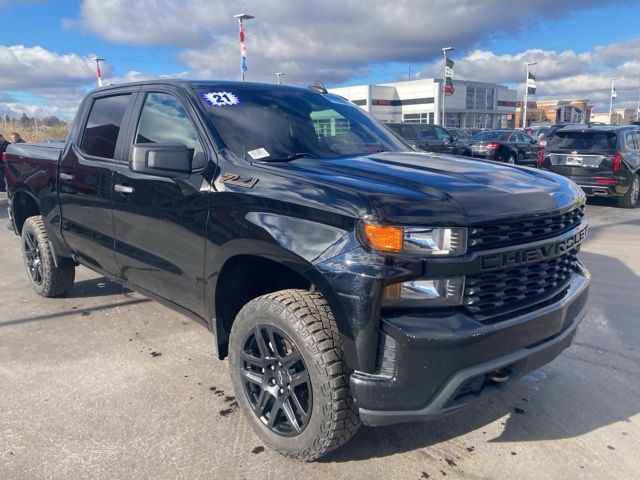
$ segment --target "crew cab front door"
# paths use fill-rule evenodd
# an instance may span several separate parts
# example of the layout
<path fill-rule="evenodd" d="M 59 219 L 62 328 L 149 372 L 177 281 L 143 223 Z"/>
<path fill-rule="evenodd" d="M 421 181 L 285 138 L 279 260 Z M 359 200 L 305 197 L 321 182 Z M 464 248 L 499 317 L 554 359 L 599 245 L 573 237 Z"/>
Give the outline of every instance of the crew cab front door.
<path fill-rule="evenodd" d="M 197 173 L 180 173 L 160 176 L 132 171 L 131 165 L 133 145 L 151 149 L 155 145 L 183 145 L 187 147 L 195 170 L 205 167 L 205 155 L 197 129 L 185 104 L 174 91 L 161 90 L 144 90 L 140 93 L 132 119 L 125 150 L 129 163 L 118 166 L 114 173 L 113 209 L 115 238 L 115 255 L 121 278 L 199 315 L 204 316 L 203 276 L 205 245 L 205 233 L 209 202 L 208 191 L 201 188 L 205 179 Z"/>

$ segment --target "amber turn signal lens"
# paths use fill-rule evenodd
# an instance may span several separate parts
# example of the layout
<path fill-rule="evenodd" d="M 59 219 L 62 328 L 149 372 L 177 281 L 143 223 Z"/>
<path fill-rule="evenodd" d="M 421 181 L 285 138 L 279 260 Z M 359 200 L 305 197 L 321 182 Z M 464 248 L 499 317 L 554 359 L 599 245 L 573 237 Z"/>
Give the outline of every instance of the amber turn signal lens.
<path fill-rule="evenodd" d="M 401 252 L 403 248 L 404 234 L 404 230 L 402 227 L 388 226 L 365 223 L 364 226 L 364 233 L 370 246 L 378 250 L 394 252 Z"/>

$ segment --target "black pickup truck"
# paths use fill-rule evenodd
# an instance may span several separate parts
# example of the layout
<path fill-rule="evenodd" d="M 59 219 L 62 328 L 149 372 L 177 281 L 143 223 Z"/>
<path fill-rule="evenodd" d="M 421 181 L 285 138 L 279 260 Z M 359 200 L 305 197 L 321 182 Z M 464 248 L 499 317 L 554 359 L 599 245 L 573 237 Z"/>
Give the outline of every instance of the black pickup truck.
<path fill-rule="evenodd" d="M 249 424 L 268 445 L 288 456 L 312 461 L 348 441 L 361 423 L 374 426 L 439 417 L 504 388 L 520 376 L 552 360 L 569 345 L 584 314 L 590 276 L 577 257 L 587 230 L 584 193 L 569 179 L 544 171 L 444 155 L 417 153 L 384 126 L 351 103 L 320 88 L 225 82 L 156 81 L 112 86 L 92 91 L 82 102 L 65 145 L 11 145 L 5 155 L 11 226 L 19 236 L 30 283 L 44 297 L 64 295 L 72 289 L 78 263 L 120 282 L 205 324 L 214 335 L 218 357 L 227 358 L 236 396 Z"/>

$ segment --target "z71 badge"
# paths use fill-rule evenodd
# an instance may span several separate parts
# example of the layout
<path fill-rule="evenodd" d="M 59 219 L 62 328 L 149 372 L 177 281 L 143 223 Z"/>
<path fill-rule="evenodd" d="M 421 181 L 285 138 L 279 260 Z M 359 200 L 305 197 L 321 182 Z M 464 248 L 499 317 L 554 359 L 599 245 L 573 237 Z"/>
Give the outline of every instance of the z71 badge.
<path fill-rule="evenodd" d="M 239 175 L 235 174 L 228 173 L 223 175 L 220 180 L 222 183 L 235 185 L 247 188 L 253 188 L 258 181 L 258 179 L 252 178 L 243 177 Z"/>

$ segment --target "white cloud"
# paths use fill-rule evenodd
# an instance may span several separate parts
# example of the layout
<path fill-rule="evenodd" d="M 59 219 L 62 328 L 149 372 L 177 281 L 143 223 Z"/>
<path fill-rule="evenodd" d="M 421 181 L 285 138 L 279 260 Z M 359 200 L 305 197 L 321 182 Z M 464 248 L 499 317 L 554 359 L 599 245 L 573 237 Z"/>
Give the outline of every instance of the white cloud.
<path fill-rule="evenodd" d="M 139 0 L 132 2 L 121 0 L 84 0 L 78 19 L 67 21 L 67 25 L 79 26 L 113 42 L 178 47 L 183 49 L 179 57 L 197 75 L 213 75 L 217 78 L 235 78 L 239 70 L 239 49 L 237 39 L 237 25 L 233 15 L 243 10 L 257 17 L 246 23 L 251 79 L 272 81 L 275 71 L 286 71 L 288 81 L 308 82 L 320 77 L 329 82 L 339 82 L 353 77 L 373 64 L 388 62 L 424 62 L 435 56 L 445 44 L 452 44 L 461 49 L 471 48 L 477 43 L 497 34 L 509 35 L 539 20 L 564 18 L 576 9 L 608 3 L 602 0 L 568 0 L 561 2 L 553 0 L 517 0 L 506 3 L 502 0 L 475 1 L 424 0 L 324 0 L 320 2 L 269 0 L 248 0 L 237 2 L 202 0 Z"/>

